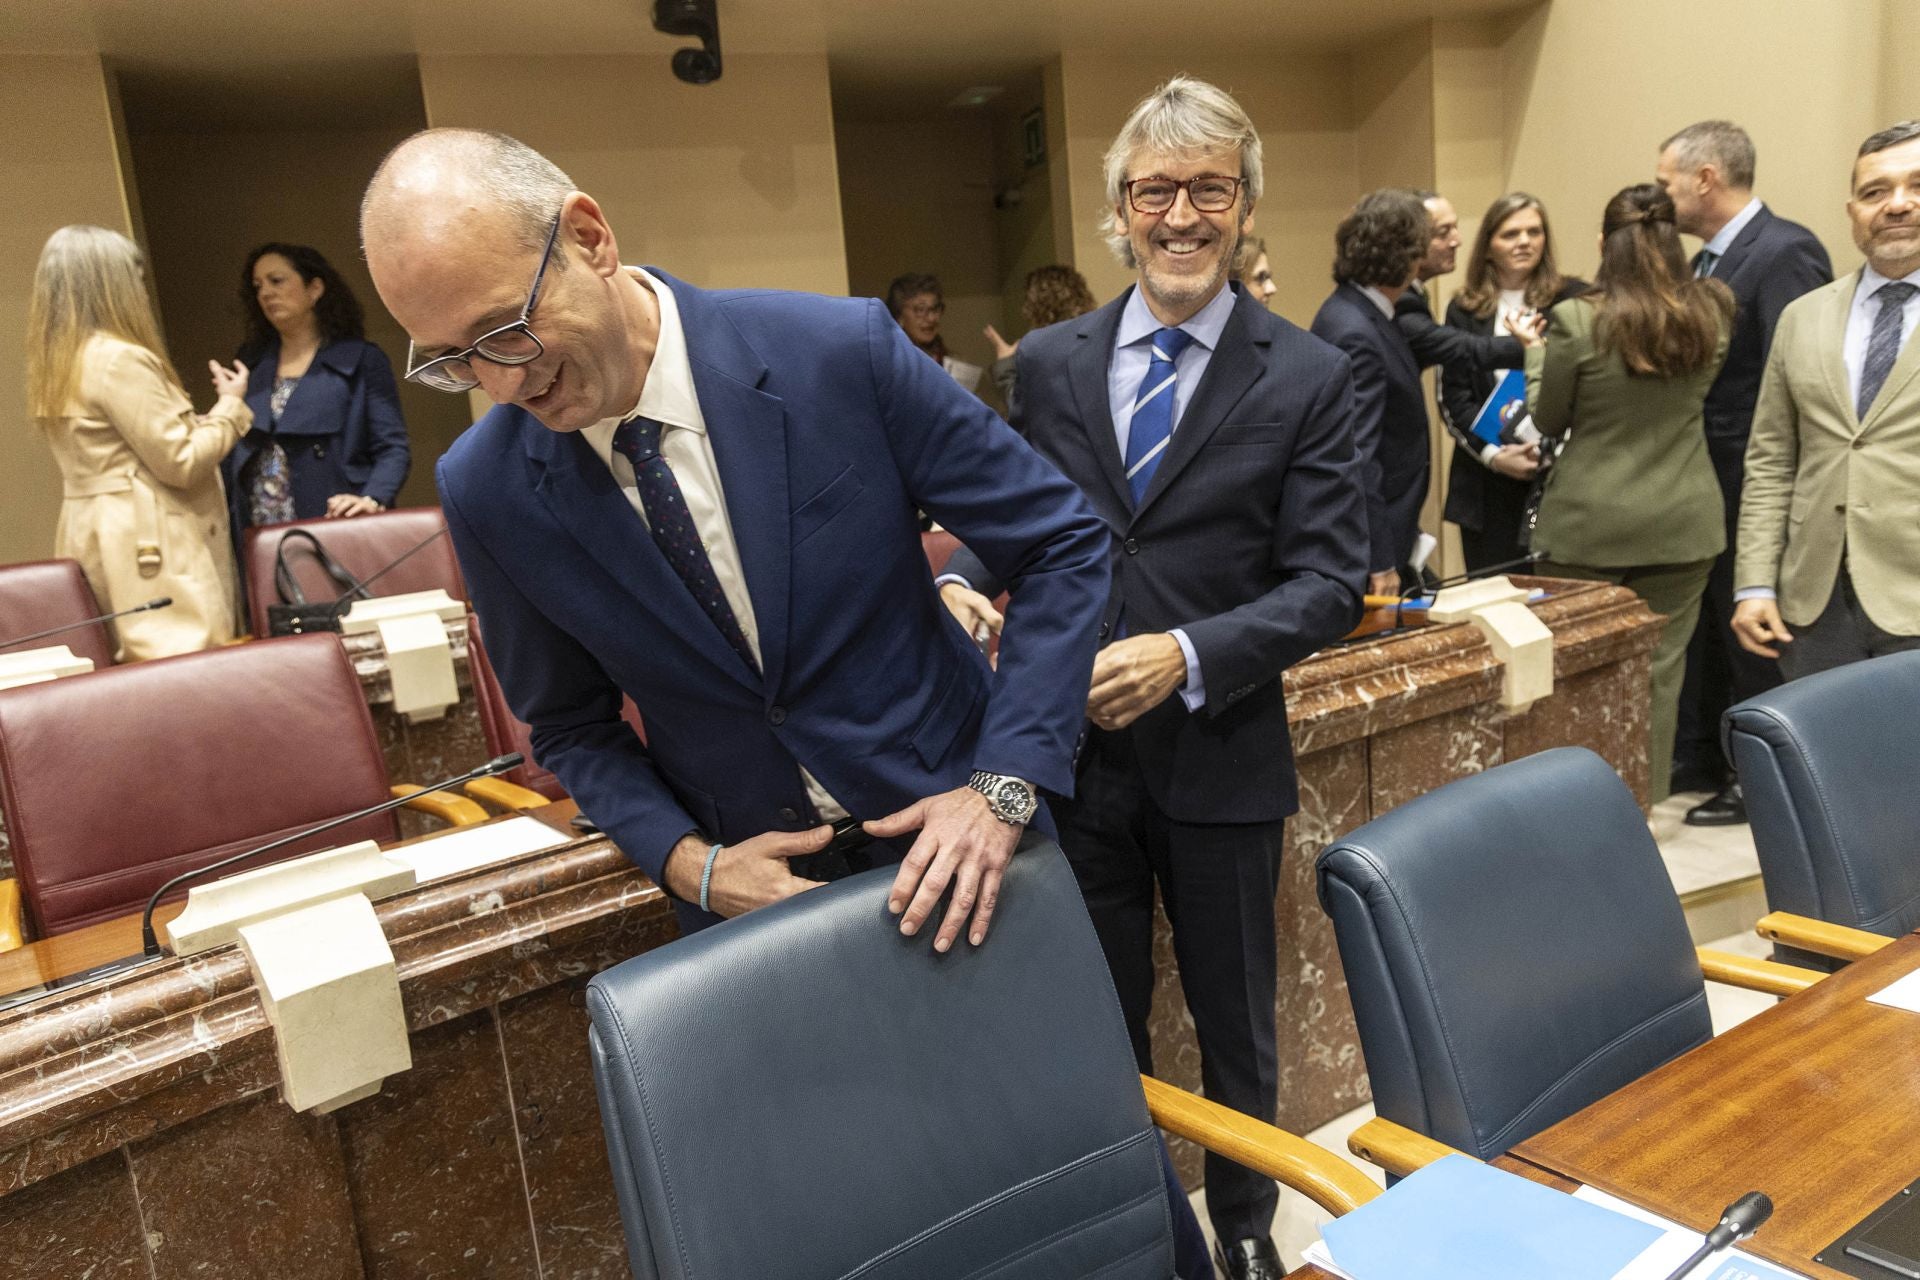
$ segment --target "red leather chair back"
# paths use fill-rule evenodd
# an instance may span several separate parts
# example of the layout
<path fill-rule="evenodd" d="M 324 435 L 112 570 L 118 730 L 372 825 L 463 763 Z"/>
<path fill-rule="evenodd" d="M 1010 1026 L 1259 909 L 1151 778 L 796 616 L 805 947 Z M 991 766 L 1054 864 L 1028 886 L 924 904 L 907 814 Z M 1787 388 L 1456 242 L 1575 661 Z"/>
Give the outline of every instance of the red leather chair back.
<path fill-rule="evenodd" d="M 472 685 L 489 756 L 518 752 L 525 756 L 526 763 L 501 776 L 508 781 L 535 791 L 553 800 L 566 799 L 567 794 L 555 775 L 534 762 L 529 727 L 513 715 L 483 646 L 478 619 L 469 616 L 468 649 Z M 645 731 L 637 708 L 630 698 L 624 698 L 622 716 L 645 742 Z"/>
<path fill-rule="evenodd" d="M 273 574 L 280 540 L 289 529 L 305 529 L 320 541 L 331 556 L 356 577 L 366 580 L 446 525 L 439 507 L 401 508 L 347 519 L 315 519 L 247 529 L 243 534 L 242 569 L 246 588 L 250 631 L 257 636 L 268 636 L 267 606 L 280 600 Z M 372 596 L 387 596 L 443 588 L 452 599 L 464 602 L 467 597 L 451 540 L 443 534 L 369 587 Z M 327 576 L 302 539 L 289 548 L 288 563 L 298 585 L 310 601 L 330 600 L 340 594 L 342 588 Z"/>
<path fill-rule="evenodd" d="M 0 690 L 0 798 L 30 927 L 42 938 L 141 909 L 151 893 L 170 877 L 296 830 L 387 799 L 388 777 L 362 690 L 337 636 L 324 634 L 270 640 L 105 669 L 90 675 Z M 396 818 L 389 814 L 353 823 L 268 856 L 267 861 L 370 838 L 386 842 L 398 838 Z"/>
<path fill-rule="evenodd" d="M 956 536 L 944 530 L 922 531 L 921 538 L 932 576 L 939 576 L 954 553 L 962 545 Z M 987 652 L 990 658 L 997 658 L 999 635 L 990 635 L 987 644 Z M 1004 613 L 1010 596 L 1004 592 L 993 601 L 994 607 Z"/>
<path fill-rule="evenodd" d="M 0 646 L 10 639 L 100 615 L 103 611 L 76 560 L 56 559 L 0 566 Z M 0 650 L 8 653 L 46 646 L 65 645 L 77 656 L 91 659 L 97 669 L 113 665 L 115 646 L 109 623 L 80 628 L 26 645 Z"/>

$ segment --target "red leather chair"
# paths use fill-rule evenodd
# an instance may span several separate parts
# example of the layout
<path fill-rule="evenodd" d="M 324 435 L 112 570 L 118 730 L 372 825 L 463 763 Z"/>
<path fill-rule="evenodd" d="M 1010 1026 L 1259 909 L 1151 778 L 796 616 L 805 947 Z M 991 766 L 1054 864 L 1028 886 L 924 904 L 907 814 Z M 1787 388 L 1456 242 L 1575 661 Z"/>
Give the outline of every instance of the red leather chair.
<path fill-rule="evenodd" d="M 248 604 L 249 628 L 256 637 L 269 635 L 267 607 L 280 599 L 275 581 L 275 564 L 281 538 L 290 530 L 305 529 L 321 542 L 331 556 L 357 578 L 365 580 L 446 526 L 439 507 L 406 508 L 345 519 L 315 519 L 247 529 L 244 533 L 241 559 Z M 463 602 L 468 598 L 450 538 L 443 534 L 369 587 L 371 596 L 390 596 L 443 587 L 451 598 Z M 296 541 L 286 557 L 295 580 L 310 601 L 325 601 L 340 595 L 341 587 L 329 578 L 302 541 Z"/>
<path fill-rule="evenodd" d="M 10 639 L 98 616 L 105 611 L 98 603 L 77 561 L 65 558 L 0 566 L 0 645 L 7 653 L 45 646 L 65 645 L 77 656 L 91 659 L 97 669 L 113 665 L 116 646 L 110 623 L 82 627 L 17 648 L 6 644 Z"/>
<path fill-rule="evenodd" d="M 483 733 L 491 756 L 517 752 L 525 756 L 526 763 L 496 778 L 481 779 L 467 785 L 468 794 L 506 809 L 525 809 L 568 798 L 557 777 L 534 762 L 528 725 L 514 717 L 484 649 L 478 618 L 469 617 L 468 650 L 472 685 Z M 646 734 L 636 706 L 629 697 L 623 700 L 622 715 L 644 742 Z"/>
<path fill-rule="evenodd" d="M 362 690 L 338 637 L 328 634 L 277 639 L 106 669 L 87 676 L 0 690 L 0 810 L 5 812 L 27 920 L 38 937 L 50 936 L 138 910 L 154 890 L 173 876 L 310 825 L 373 805 L 408 788 L 391 787 Z M 365 839 L 392 841 L 400 836 L 394 813 L 343 826 L 270 856 L 268 861 Z M 458 824 L 487 816 L 472 800 L 442 794 L 418 797 L 409 805 Z"/>

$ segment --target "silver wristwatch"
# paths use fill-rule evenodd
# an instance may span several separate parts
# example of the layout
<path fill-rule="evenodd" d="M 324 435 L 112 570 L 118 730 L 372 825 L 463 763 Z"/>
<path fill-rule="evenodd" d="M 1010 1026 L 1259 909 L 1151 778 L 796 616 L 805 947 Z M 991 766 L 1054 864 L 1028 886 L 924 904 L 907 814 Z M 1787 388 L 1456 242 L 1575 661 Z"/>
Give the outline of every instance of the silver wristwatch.
<path fill-rule="evenodd" d="M 1030 821 L 1037 808 L 1037 798 L 1034 786 L 1019 778 L 977 770 L 971 777 L 967 786 L 985 796 L 995 817 L 1011 825 L 1024 825 Z"/>

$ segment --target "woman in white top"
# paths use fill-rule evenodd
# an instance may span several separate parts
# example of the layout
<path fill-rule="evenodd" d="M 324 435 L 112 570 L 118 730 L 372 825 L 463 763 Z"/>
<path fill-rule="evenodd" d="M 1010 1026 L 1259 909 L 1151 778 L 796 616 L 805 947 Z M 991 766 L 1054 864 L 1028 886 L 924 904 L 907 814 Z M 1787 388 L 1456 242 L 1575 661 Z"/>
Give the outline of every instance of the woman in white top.
<path fill-rule="evenodd" d="M 208 362 L 218 400 L 208 415 L 196 414 L 163 348 L 138 247 L 118 232 L 91 226 L 70 226 L 53 233 L 40 254 L 29 306 L 27 350 L 28 412 L 49 443 L 63 476 L 64 496 L 55 538 L 55 554 L 79 561 L 103 609 L 119 611 L 161 596 L 172 596 L 172 606 L 118 621 L 117 661 L 130 661 L 194 651 L 226 642 L 235 634 L 235 578 L 219 464 L 252 423 L 243 398 L 249 372 Z"/>
<path fill-rule="evenodd" d="M 1509 563 L 1523 556 L 1523 526 L 1532 479 L 1539 465 L 1536 447 L 1525 444 L 1492 445 L 1471 433 L 1472 422 L 1508 370 L 1448 365 L 1441 372 L 1441 403 L 1454 445 L 1444 517 L 1460 527 L 1464 557 L 1469 571 Z M 1470 254 L 1465 284 L 1446 309 L 1445 323 L 1481 335 L 1506 334 L 1529 326 L 1530 317 L 1590 288 L 1586 282 L 1557 271 L 1546 211 L 1538 199 L 1523 192 L 1512 192 L 1494 201 L 1482 220 Z"/>

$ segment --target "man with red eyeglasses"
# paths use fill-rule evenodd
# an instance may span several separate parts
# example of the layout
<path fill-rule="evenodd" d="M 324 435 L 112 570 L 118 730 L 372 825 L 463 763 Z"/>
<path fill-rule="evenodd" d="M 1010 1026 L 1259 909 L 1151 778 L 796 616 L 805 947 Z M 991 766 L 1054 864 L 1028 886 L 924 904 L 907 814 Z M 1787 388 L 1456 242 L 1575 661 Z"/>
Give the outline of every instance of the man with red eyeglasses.
<path fill-rule="evenodd" d="M 1285 820 L 1298 806 L 1281 673 L 1346 632 L 1359 620 L 1369 565 L 1365 501 L 1353 437 L 1350 366 L 1343 354 L 1271 313 L 1230 279 L 1262 185 L 1259 137 L 1239 104 L 1215 86 L 1180 76 L 1139 103 L 1105 158 L 1113 250 L 1136 274 L 1135 286 L 1099 311 L 1031 333 L 1019 344 L 1017 429 L 1083 489 L 1110 529 L 1112 587 L 1103 612 L 1074 796 L 1052 801 L 1062 837 L 1106 953 L 1142 1072 L 1152 1072 L 1147 1026 L 1153 989 L 1152 934 L 1156 888 L 1171 923 L 1183 990 L 1197 1030 L 1206 1096 L 1271 1123 L 1277 1098 L 1275 902 Z M 1207 1205 L 1229 1277 L 1268 1280 L 1285 1274 L 1269 1236 L 1278 1193 L 1272 1181 L 1212 1154 L 1206 1165 Z M 987 601 L 1004 585 L 964 551 L 942 579 L 942 598 L 968 629 L 998 620 Z"/>

